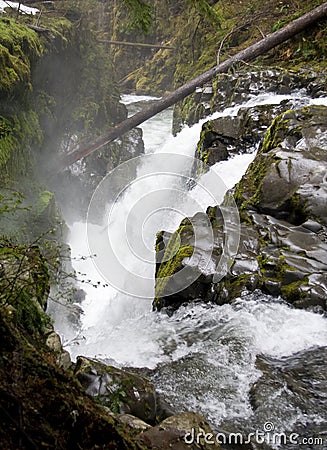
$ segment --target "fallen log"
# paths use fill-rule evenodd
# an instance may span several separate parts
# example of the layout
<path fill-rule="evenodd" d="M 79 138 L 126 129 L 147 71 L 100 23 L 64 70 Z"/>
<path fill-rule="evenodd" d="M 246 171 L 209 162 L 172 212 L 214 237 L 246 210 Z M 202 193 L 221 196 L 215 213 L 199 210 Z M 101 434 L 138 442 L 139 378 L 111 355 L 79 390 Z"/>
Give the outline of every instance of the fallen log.
<path fill-rule="evenodd" d="M 71 164 L 88 155 L 114 140 L 128 131 L 134 128 L 158 113 L 171 106 L 194 92 L 196 88 L 203 85 L 219 73 L 226 73 L 236 62 L 248 62 L 267 52 L 277 46 L 316 23 L 327 16 L 327 1 L 279 30 L 271 34 L 254 44 L 250 46 L 180 87 L 171 93 L 154 103 L 110 129 L 108 133 L 99 137 L 91 142 L 78 145 L 61 159 L 59 170 L 62 170 Z"/>
<path fill-rule="evenodd" d="M 163 49 L 174 50 L 175 48 L 171 46 L 157 44 L 137 43 L 124 41 L 120 41 L 106 40 L 98 39 L 98 42 L 111 45 L 124 46 L 139 47 L 150 48 L 159 49 Z"/>

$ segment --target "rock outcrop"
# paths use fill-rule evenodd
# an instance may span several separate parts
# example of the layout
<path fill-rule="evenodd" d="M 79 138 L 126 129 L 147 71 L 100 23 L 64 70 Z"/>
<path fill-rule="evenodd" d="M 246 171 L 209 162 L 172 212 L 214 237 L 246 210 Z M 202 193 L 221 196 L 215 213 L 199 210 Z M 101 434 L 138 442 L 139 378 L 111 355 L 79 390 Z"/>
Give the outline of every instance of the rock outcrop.
<path fill-rule="evenodd" d="M 48 266 L 38 247 L 17 246 L 1 241 L 0 252 L 0 336 L 0 407 L 1 411 L 0 434 L 1 448 L 5 450 L 39 448 L 56 449 L 86 449 L 105 448 L 133 450 L 168 448 L 177 450 L 190 448 L 189 443 L 192 438 L 199 449 L 221 448 L 206 444 L 203 433 L 209 433 L 213 437 L 213 432 L 202 416 L 194 413 L 173 414 L 165 409 L 151 382 L 139 374 L 106 365 L 97 360 L 79 357 L 76 364 L 71 363 L 69 355 L 63 348 L 59 337 L 55 332 L 44 309 L 49 291 L 49 279 Z"/>
<path fill-rule="evenodd" d="M 220 222 L 224 207 L 228 209 L 227 201 L 220 207 L 209 208 L 207 214 L 199 213 L 190 220 L 185 219 L 176 233 L 164 240 L 165 234 L 159 234 L 157 244 L 164 256 L 165 263 L 158 262 L 157 271 L 155 309 L 166 307 L 175 309 L 182 303 L 197 299 L 221 304 L 229 302 L 245 293 L 258 289 L 283 299 L 297 307 L 326 309 L 327 289 L 327 245 L 326 241 L 327 199 L 326 175 L 327 165 L 327 108 L 323 106 L 309 106 L 299 109 L 286 111 L 275 118 L 266 133 L 257 155 L 240 182 L 236 185 L 233 194 L 240 213 L 240 226 L 234 230 L 232 224 Z M 233 259 L 229 263 L 224 276 L 217 279 L 217 273 L 225 257 L 226 244 L 234 238 L 239 240 L 238 252 L 226 256 Z M 186 268 L 191 281 L 187 287 L 179 291 L 174 285 L 174 295 L 169 295 L 175 279 L 171 275 Z M 167 263 L 166 257 L 177 232 L 181 245 Z M 194 240 L 193 225 L 203 226 L 203 238 L 197 245 Z M 204 268 L 203 261 L 208 261 L 207 249 L 211 247 L 211 259 Z"/>
<path fill-rule="evenodd" d="M 175 106 L 174 113 L 173 129 L 176 134 L 186 124 L 190 126 L 217 111 L 221 111 L 226 108 L 244 104 L 262 93 L 273 93 L 279 95 L 292 95 L 294 100 L 298 101 L 302 95 L 313 98 L 321 96 L 326 92 L 326 75 L 324 71 L 317 73 L 311 70 L 294 71 L 278 69 L 271 70 L 251 71 L 241 71 L 237 73 L 220 74 L 209 84 L 197 89 L 196 93 L 184 99 L 183 103 Z M 272 106 L 263 105 L 254 107 L 248 106 L 245 111 L 241 109 L 237 119 L 232 124 L 236 129 L 230 137 L 245 137 L 249 137 L 253 140 L 254 135 L 251 131 L 251 126 L 261 125 L 259 129 L 261 137 L 265 127 L 269 126 L 272 119 L 279 112 L 294 108 L 294 103 L 290 101 L 284 101 L 279 105 Z M 241 127 L 246 127 L 241 133 L 235 133 Z M 222 118 L 222 124 L 226 120 L 228 125 L 228 118 Z M 218 134 L 225 134 L 220 132 Z"/>
<path fill-rule="evenodd" d="M 77 360 L 76 366 L 74 371 L 75 375 L 85 389 L 85 393 L 93 397 L 99 403 L 108 407 L 113 412 L 121 414 L 129 414 L 135 416 L 148 423 L 155 423 L 157 414 L 157 402 L 156 395 L 153 384 L 147 378 L 135 374 L 129 371 L 106 365 L 96 360 L 80 356 Z"/>

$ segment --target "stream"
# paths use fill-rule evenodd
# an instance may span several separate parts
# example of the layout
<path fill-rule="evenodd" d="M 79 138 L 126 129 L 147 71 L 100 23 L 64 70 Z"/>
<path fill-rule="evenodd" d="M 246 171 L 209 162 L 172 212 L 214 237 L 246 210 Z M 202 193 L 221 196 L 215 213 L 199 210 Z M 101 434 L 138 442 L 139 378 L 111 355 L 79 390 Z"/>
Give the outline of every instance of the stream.
<path fill-rule="evenodd" d="M 155 245 L 156 233 L 161 230 L 174 231 L 182 219 L 221 201 L 225 192 L 239 180 L 254 157 L 256 150 L 216 164 L 194 184 L 190 183 L 194 153 L 203 121 L 190 128 L 186 127 L 175 137 L 170 135 L 172 112 L 169 108 L 142 125 L 146 155 L 128 163 L 124 172 L 127 178 L 117 189 L 117 196 L 103 201 L 103 193 L 109 184 L 101 186 L 92 199 L 87 224 L 79 222 L 71 224 L 69 244 L 72 250 L 74 269 L 91 281 L 80 284 L 87 294 L 80 306 L 83 312 L 79 329 L 54 313 L 55 326 L 73 360 L 79 355 L 99 358 L 107 363 L 121 367 L 146 368 L 157 390 L 176 412 L 189 410 L 203 414 L 214 429 L 247 433 L 264 429 L 269 422 L 276 432 L 295 432 L 301 435 L 305 432 L 311 437 L 321 436 L 326 428 L 326 399 L 323 393 L 326 388 L 324 365 L 325 358 L 324 349 L 327 345 L 327 321 L 324 316 L 307 311 L 292 308 L 281 300 L 257 292 L 239 299 L 234 304 L 219 306 L 198 302 L 182 307 L 170 317 L 164 313 L 152 313 L 152 300 L 154 295 Z M 265 93 L 241 105 L 235 106 L 214 114 L 211 118 L 226 115 L 236 115 L 239 107 L 263 104 L 276 104 L 290 97 Z M 122 98 L 132 114 L 153 98 L 126 95 Z M 294 93 L 294 101 L 299 100 L 301 104 L 311 103 L 310 99 L 301 98 L 301 93 Z M 94 220 L 102 199 L 102 222 Z M 108 183 L 117 182 L 118 176 L 109 175 Z M 281 448 L 298 448 L 297 444 L 289 443 Z M 325 448 L 318 444 L 301 448 Z"/>

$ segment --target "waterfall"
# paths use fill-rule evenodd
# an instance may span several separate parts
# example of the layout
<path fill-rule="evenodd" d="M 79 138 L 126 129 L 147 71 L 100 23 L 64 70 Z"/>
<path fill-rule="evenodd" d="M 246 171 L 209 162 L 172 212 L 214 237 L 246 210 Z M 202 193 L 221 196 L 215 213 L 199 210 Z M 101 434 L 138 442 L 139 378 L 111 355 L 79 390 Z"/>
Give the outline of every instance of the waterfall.
<path fill-rule="evenodd" d="M 260 373 L 255 364 L 257 355 L 262 354 L 269 357 L 282 358 L 313 347 L 327 345 L 326 318 L 310 312 L 293 309 L 282 302 L 262 294 L 254 294 L 231 305 L 220 306 L 195 304 L 180 308 L 172 317 L 152 312 L 152 300 L 154 293 L 155 245 L 156 233 L 161 230 L 175 231 L 182 219 L 221 201 L 225 192 L 239 180 L 254 157 L 255 151 L 218 163 L 200 178 L 193 188 L 189 188 L 194 153 L 204 119 L 192 127 L 186 127 L 175 137 L 167 135 L 171 119 L 171 111 L 166 111 L 142 125 L 144 132 L 146 155 L 126 164 L 120 174 L 109 174 L 109 184 L 102 183 L 91 201 L 88 224 L 78 222 L 71 225 L 69 242 L 72 252 L 74 268 L 78 273 L 87 274 L 85 281 L 81 286 L 87 293 L 83 305 L 82 327 L 75 339 L 69 339 L 69 331 L 61 326 L 60 319 L 56 321 L 56 327 L 73 358 L 80 354 L 101 359 L 119 366 L 147 367 L 155 371 L 153 376 L 157 389 L 179 410 L 201 411 L 216 427 L 225 419 L 246 418 L 252 414 L 249 402 L 249 388 L 258 378 Z M 265 93 L 241 105 L 234 106 L 205 119 L 236 114 L 241 107 L 262 104 L 277 104 L 290 97 Z M 135 109 L 135 103 L 150 99 L 126 96 L 123 101 Z M 293 93 L 304 104 L 311 100 L 301 98 L 302 93 Z M 128 178 L 120 186 L 121 173 Z M 285 421 L 296 420 L 291 414 Z M 217 178 L 221 182 L 216 192 Z M 103 212 L 99 221 L 99 209 Z"/>

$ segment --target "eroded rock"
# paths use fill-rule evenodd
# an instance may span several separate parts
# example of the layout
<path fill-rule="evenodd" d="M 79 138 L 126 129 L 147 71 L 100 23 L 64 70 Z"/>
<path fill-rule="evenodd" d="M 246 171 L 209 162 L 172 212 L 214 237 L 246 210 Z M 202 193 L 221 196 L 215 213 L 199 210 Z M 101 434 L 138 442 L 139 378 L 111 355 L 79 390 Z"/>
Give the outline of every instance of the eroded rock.
<path fill-rule="evenodd" d="M 304 351 L 280 360 L 261 356 L 257 357 L 257 367 L 263 374 L 251 389 L 250 398 L 256 420 L 263 423 L 272 416 L 281 418 L 287 416 L 293 432 L 299 435 L 298 443 L 304 436 L 319 436 L 323 437 L 326 427 L 325 411 L 327 402 L 325 393 L 327 388 L 326 375 L 326 348 L 321 347 Z M 288 442 L 288 449 L 298 448 L 298 444 Z M 281 429 L 283 424 L 275 423 L 276 429 Z M 271 415 L 267 418 L 267 409 Z M 309 422 L 309 424 L 304 423 L 304 419 Z M 323 445 L 316 448 L 323 448 Z"/>
<path fill-rule="evenodd" d="M 156 395 L 153 385 L 148 379 L 125 370 L 122 370 L 115 367 L 106 365 L 97 360 L 79 356 L 76 363 L 75 374 L 85 390 L 85 393 L 94 398 L 101 404 L 110 408 L 111 412 L 122 414 L 131 414 L 146 422 L 154 423 L 156 416 Z"/>
<path fill-rule="evenodd" d="M 173 416 L 166 419 L 156 426 L 142 433 L 138 436 L 137 440 L 147 448 L 155 450 L 165 450 L 169 449 L 176 450 L 184 450 L 197 449 L 202 450 L 217 449 L 221 448 L 215 439 L 215 435 L 203 417 L 197 413 L 185 412 Z"/>
<path fill-rule="evenodd" d="M 206 214 L 199 213 L 192 218 L 184 220 L 177 231 L 159 242 L 164 261 L 157 264 L 155 309 L 167 308 L 172 311 L 182 304 L 197 299 L 223 304 L 256 289 L 260 289 L 265 293 L 281 297 L 295 306 L 305 308 L 326 309 L 327 289 L 327 249 L 326 236 L 327 214 L 327 143 L 327 108 L 323 106 L 312 106 L 282 113 L 272 123 L 266 134 L 256 157 L 244 176 L 235 188 L 234 197 L 239 208 L 241 220 L 238 231 L 230 222 L 221 223 L 220 208 L 209 208 Z M 180 272 L 191 281 L 181 288 L 176 284 L 180 277 L 174 276 Z M 234 239 L 239 238 L 239 247 L 234 254 L 228 251 Z M 200 238 L 195 242 L 194 227 L 200 227 L 202 231 Z M 219 276 L 219 271 L 223 271 L 223 277 Z"/>

